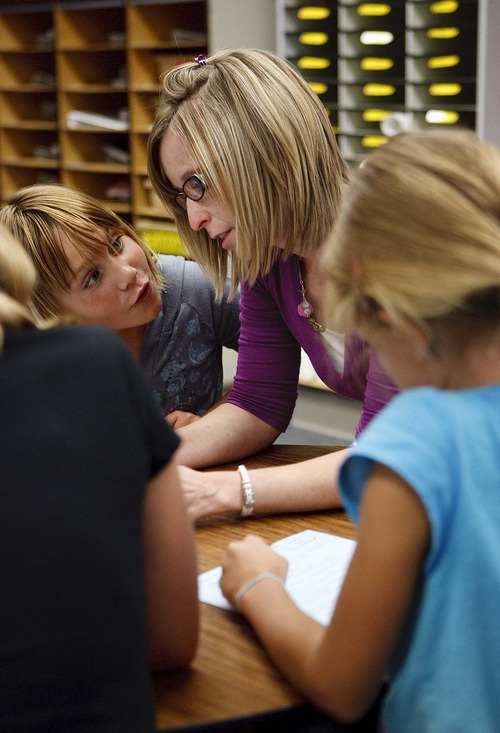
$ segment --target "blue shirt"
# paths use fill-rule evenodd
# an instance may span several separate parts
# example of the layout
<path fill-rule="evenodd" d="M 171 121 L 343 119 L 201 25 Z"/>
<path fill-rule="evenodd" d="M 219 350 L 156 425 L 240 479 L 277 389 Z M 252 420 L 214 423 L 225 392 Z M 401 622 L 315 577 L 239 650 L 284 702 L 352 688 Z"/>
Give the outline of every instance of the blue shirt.
<path fill-rule="evenodd" d="M 385 733 L 492 733 L 500 728 L 500 385 L 458 391 L 443 391 L 425 387 L 410 390 L 396 397 L 367 428 L 341 470 L 340 483 L 346 509 L 357 522 L 364 485 L 374 462 L 388 466 L 405 480 L 420 497 L 430 522 L 431 545 L 423 567 L 422 583 L 392 658 L 389 671 L 390 689 L 383 708 L 383 724 Z"/>

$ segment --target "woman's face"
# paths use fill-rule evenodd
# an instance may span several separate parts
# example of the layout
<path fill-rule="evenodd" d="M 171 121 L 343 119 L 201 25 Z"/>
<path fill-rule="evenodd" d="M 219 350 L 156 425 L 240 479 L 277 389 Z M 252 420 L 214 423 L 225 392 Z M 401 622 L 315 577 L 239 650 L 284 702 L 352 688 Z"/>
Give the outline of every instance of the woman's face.
<path fill-rule="evenodd" d="M 218 240 L 224 249 L 234 251 L 236 247 L 236 237 L 234 217 L 228 204 L 217 199 L 211 195 L 208 189 L 198 202 L 185 197 L 186 213 L 190 227 L 195 231 L 205 229 L 211 239 Z M 180 192 L 187 179 L 196 174 L 203 180 L 203 174 L 193 166 L 189 150 L 177 134 L 169 128 L 164 135 L 160 145 L 160 163 L 163 171 L 174 188 Z"/>
<path fill-rule="evenodd" d="M 62 291 L 58 304 L 62 313 L 73 316 L 83 323 L 106 326 L 116 331 L 140 327 L 154 319 L 161 309 L 161 296 L 159 288 L 152 276 L 145 253 L 137 243 L 127 235 L 115 236 L 107 247 L 104 243 L 108 238 L 103 232 L 103 242 L 102 253 L 93 258 L 91 264 L 86 261 L 67 238 L 62 238 L 65 254 L 75 276 L 68 293 Z"/>

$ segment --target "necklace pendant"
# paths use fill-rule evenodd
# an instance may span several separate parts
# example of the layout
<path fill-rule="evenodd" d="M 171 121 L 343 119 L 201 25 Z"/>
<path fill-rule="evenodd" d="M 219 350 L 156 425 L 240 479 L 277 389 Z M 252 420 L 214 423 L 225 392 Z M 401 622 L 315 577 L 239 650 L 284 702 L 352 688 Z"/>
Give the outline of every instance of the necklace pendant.
<path fill-rule="evenodd" d="M 308 317 L 308 321 L 313 328 L 314 331 L 323 333 L 326 330 L 325 327 L 320 324 L 311 317 Z"/>
<path fill-rule="evenodd" d="M 308 301 L 304 297 L 302 301 L 297 307 L 298 315 L 309 319 L 312 315 L 313 311 L 312 307 Z"/>
<path fill-rule="evenodd" d="M 312 306 L 305 297 L 306 291 L 302 277 L 300 262 L 298 258 L 298 272 L 300 285 L 300 289 L 302 296 L 302 302 L 297 307 L 297 309 L 299 316 L 306 318 L 308 322 L 312 327 L 314 331 L 322 333 L 326 330 L 325 327 L 318 323 L 313 316 L 314 310 Z"/>

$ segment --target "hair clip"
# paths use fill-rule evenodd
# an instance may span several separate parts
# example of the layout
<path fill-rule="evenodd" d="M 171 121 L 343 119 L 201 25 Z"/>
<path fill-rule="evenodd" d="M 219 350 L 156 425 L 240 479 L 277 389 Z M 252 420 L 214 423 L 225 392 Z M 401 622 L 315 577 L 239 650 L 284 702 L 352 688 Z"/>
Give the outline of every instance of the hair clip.
<path fill-rule="evenodd" d="M 205 66 L 206 64 L 206 57 L 204 54 L 200 54 L 194 58 L 194 61 L 200 65 L 201 66 Z"/>

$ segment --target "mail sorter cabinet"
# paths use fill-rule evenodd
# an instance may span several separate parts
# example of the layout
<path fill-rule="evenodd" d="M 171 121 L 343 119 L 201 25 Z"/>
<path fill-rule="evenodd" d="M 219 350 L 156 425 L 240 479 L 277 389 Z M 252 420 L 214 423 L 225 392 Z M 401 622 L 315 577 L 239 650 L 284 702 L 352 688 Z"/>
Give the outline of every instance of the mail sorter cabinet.
<path fill-rule="evenodd" d="M 150 225 L 165 219 L 165 213 L 152 194 L 147 175 L 146 160 L 147 137 L 158 105 L 161 73 L 173 65 L 207 50 L 206 2 L 187 0 L 153 2 L 116 0 L 69 0 L 50 3 L 0 4 L 0 195 L 3 202 L 20 187 L 37 182 L 59 182 L 74 186 L 95 196 L 137 226 L 146 217 Z"/>
<path fill-rule="evenodd" d="M 348 162 L 355 165 L 373 149 L 386 143 L 389 137 L 396 132 L 458 126 L 472 129 L 476 127 L 477 58 L 480 0 L 396 0 L 360 2 L 356 0 L 276 0 L 277 16 L 277 50 L 296 65 L 322 100 L 337 133 L 340 149 Z"/>

